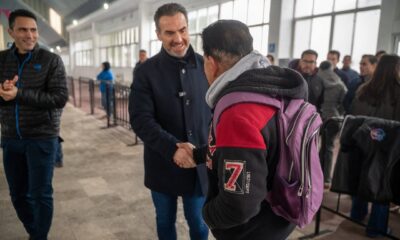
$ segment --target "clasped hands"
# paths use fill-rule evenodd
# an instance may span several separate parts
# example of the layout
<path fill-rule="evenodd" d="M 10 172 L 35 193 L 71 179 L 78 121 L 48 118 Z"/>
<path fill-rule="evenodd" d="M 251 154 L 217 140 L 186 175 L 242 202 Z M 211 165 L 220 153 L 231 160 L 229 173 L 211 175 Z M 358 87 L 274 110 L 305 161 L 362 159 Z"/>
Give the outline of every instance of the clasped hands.
<path fill-rule="evenodd" d="M 0 95 L 5 101 L 9 101 L 15 99 L 16 95 L 17 95 L 18 89 L 15 85 L 18 80 L 18 76 L 16 74 L 12 80 L 6 80 L 2 83 L 0 83 Z"/>
<path fill-rule="evenodd" d="M 176 144 L 178 148 L 175 153 L 173 157 L 173 160 L 175 164 L 182 168 L 192 168 L 196 167 L 196 164 L 193 158 L 193 150 L 195 147 L 194 145 L 188 142 L 184 143 L 178 143 Z"/>

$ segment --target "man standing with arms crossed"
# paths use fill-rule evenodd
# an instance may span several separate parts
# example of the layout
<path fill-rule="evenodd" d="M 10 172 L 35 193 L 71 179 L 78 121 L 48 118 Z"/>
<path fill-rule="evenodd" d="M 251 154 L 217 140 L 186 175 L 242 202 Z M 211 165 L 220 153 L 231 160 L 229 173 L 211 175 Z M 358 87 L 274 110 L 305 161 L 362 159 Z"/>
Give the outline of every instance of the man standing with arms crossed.
<path fill-rule="evenodd" d="M 35 15 L 27 10 L 20 9 L 12 12 L 9 17 L 9 34 L 14 40 L 14 44 L 10 49 L 0 52 L 0 97 L 1 143 L 5 173 L 9 187 L 12 202 L 18 216 L 32 240 L 46 240 L 51 225 L 53 213 L 53 195 L 52 180 L 58 142 L 62 109 L 68 100 L 68 93 L 66 85 L 66 76 L 64 67 L 60 57 L 46 50 L 39 48 L 37 41 L 39 37 Z"/>
<path fill-rule="evenodd" d="M 177 197 L 182 197 L 185 216 L 189 226 L 191 240 L 204 240 L 208 238 L 208 229 L 201 216 L 201 210 L 205 200 L 204 196 L 207 192 L 207 176 L 205 164 L 199 165 L 195 168 L 188 169 L 182 168 L 194 161 L 184 149 L 178 149 L 179 142 L 189 142 L 197 146 L 207 144 L 208 128 L 210 117 L 210 111 L 204 99 L 208 84 L 204 74 L 202 57 L 195 52 L 189 43 L 188 20 L 186 9 L 182 5 L 171 3 L 159 7 L 154 17 L 158 39 L 162 42 L 162 48 L 158 54 L 144 62 L 135 72 L 129 103 L 130 120 L 133 129 L 144 143 L 145 186 L 151 190 L 151 194 L 156 213 L 157 231 L 159 239 L 176 240 L 176 230 L 175 226 L 177 206 Z"/>

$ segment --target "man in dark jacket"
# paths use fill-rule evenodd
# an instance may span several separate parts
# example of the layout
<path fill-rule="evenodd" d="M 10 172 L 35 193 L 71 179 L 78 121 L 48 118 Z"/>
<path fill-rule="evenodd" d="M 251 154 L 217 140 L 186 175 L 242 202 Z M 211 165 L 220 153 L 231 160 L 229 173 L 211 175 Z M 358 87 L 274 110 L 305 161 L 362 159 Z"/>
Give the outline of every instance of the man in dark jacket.
<path fill-rule="evenodd" d="M 340 52 L 336 50 L 331 50 L 328 52 L 327 59 L 327 60 L 331 62 L 333 66 L 334 71 L 340 78 L 347 88 L 349 88 L 350 80 L 346 74 L 341 70 L 337 67 L 337 65 L 340 59 Z"/>
<path fill-rule="evenodd" d="M 366 54 L 364 54 L 361 59 L 360 64 L 360 74 L 359 78 L 354 81 L 351 82 L 348 89 L 348 92 L 345 97 L 344 102 L 344 106 L 346 113 L 349 113 L 354 98 L 359 87 L 370 80 L 372 77 L 375 71 L 376 65 L 377 67 L 378 60 L 374 55 Z"/>
<path fill-rule="evenodd" d="M 61 112 L 68 99 L 65 70 L 60 57 L 41 48 L 37 45 L 38 33 L 35 15 L 29 11 L 20 9 L 12 12 L 9 17 L 9 34 L 14 40 L 14 44 L 10 49 L 0 52 L 0 95 L 1 145 L 3 149 L 3 155 L 4 167 L 12 202 L 19 218 L 32 239 L 37 240 L 46 240 L 51 225 L 53 212 L 52 181 L 54 165 L 58 144 Z"/>
<path fill-rule="evenodd" d="M 206 158 L 202 147 L 193 151 L 196 162 L 206 161 L 209 169 L 209 190 L 208 197 L 203 209 L 204 219 L 217 240 L 237 240 L 286 239 L 296 226 L 283 218 L 275 214 L 266 200 L 266 195 L 276 168 L 278 157 L 276 114 L 277 110 L 271 106 L 248 102 L 240 102 L 222 111 L 215 128 L 211 127 Z M 206 27 L 202 32 L 205 72 L 210 86 L 206 95 L 206 100 L 210 108 L 214 109 L 221 98 L 226 94 L 238 91 L 242 92 L 257 93 L 286 98 L 298 98 L 307 99 L 307 84 L 300 74 L 290 69 L 284 69 L 274 66 L 268 66 L 268 59 L 253 49 L 253 40 L 246 25 L 236 20 L 220 20 Z"/>
<path fill-rule="evenodd" d="M 140 49 L 139 52 L 139 61 L 137 61 L 133 70 L 133 78 L 135 74 L 135 72 L 140 65 L 148 59 L 147 55 L 147 51 L 143 49 Z"/>
<path fill-rule="evenodd" d="M 312 49 L 304 50 L 301 55 L 301 59 L 296 59 L 292 61 L 289 65 L 289 67 L 297 71 L 303 76 L 306 81 L 308 85 L 308 101 L 315 106 L 319 112 L 323 103 L 323 99 L 324 89 L 323 81 L 317 74 L 318 71 L 317 64 L 318 53 Z"/>
<path fill-rule="evenodd" d="M 144 62 L 135 73 L 129 101 L 129 109 L 131 125 L 136 134 L 144 141 L 145 184 L 151 191 L 153 202 L 156 209 L 157 231 L 160 239 L 176 239 L 175 221 L 178 195 L 182 197 L 185 215 L 189 226 L 191 239 L 199 239 L 203 240 L 208 238 L 208 229 L 201 216 L 201 210 L 204 203 L 207 189 L 207 172 L 204 164 L 191 169 L 180 168 L 184 165 L 193 162 L 190 155 L 183 150 L 177 148 L 177 143 L 184 142 L 189 142 L 195 145 L 207 144 L 208 126 L 210 119 L 210 111 L 204 99 L 208 85 L 204 74 L 202 57 L 195 53 L 189 42 L 187 13 L 184 7 L 178 4 L 172 3 L 161 6 L 156 12 L 154 17 L 157 35 L 162 42 L 162 49 L 158 54 Z"/>

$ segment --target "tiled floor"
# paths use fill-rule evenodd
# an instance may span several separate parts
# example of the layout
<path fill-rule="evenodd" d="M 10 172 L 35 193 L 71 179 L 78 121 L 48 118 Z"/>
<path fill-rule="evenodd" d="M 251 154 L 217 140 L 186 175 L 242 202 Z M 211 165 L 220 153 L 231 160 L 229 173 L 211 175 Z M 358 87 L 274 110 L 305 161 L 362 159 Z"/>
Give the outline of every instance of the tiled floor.
<path fill-rule="evenodd" d="M 62 123 L 62 136 L 65 140 L 64 146 L 64 167 L 55 171 L 54 183 L 55 213 L 49 240 L 121 240 L 125 239 L 134 240 L 157 239 L 155 226 L 154 211 L 148 190 L 143 186 L 143 163 L 142 159 L 143 145 L 127 146 L 134 141 L 133 134 L 127 130 L 117 127 L 104 130 L 104 122 L 68 105 L 65 110 Z M 26 240 L 27 236 L 15 213 L 10 201 L 3 169 L 0 166 L 0 240 Z M 318 239 L 365 239 L 363 228 L 323 210 L 322 217 L 321 231 L 330 230 L 329 234 L 322 235 Z M 181 206 L 179 206 L 179 214 L 177 225 L 179 239 L 184 240 L 188 239 L 188 229 L 182 214 Z M 296 229 L 289 239 L 296 239 L 314 232 L 314 223 L 303 229 Z M 392 215 L 390 222 L 396 236 L 400 236 L 400 215 Z M 332 206 L 336 203 L 337 194 L 328 194 L 325 199 L 325 204 Z M 341 211 L 349 212 L 349 198 L 343 195 Z"/>

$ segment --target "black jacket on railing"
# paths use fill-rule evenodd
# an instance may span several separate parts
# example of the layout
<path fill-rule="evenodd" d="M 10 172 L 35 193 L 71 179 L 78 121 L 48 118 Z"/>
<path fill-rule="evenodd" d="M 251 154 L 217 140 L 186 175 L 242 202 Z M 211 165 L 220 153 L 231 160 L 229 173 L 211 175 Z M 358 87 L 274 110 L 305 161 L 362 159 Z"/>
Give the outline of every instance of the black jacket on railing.
<path fill-rule="evenodd" d="M 207 144 L 208 134 L 208 127 L 211 117 L 211 111 L 205 101 L 205 95 L 208 88 L 208 84 L 203 69 L 203 59 L 190 47 L 186 56 L 183 60 L 172 57 L 163 49 L 155 56 L 142 63 L 135 72 L 134 80 L 131 89 L 129 104 L 129 112 L 131 125 L 134 131 L 144 143 L 145 186 L 154 191 L 173 195 L 192 194 L 199 179 L 203 194 L 207 194 L 207 172 L 204 164 L 194 169 L 181 169 L 173 161 L 173 155 L 177 149 L 176 142 L 190 142 L 198 147 Z"/>
<path fill-rule="evenodd" d="M 59 56 L 37 46 L 30 52 L 27 55 L 24 62 L 20 62 L 15 45 L 11 48 L 0 52 L 0 82 L 2 83 L 6 80 L 13 79 L 15 75 L 20 76 L 17 83 L 18 91 L 16 98 L 11 101 L 5 101 L 0 97 L 0 117 L 2 137 L 13 138 L 42 138 L 55 137 L 59 135 L 61 112 L 68 99 L 68 92 L 66 84 L 66 75 L 63 63 Z"/>
<path fill-rule="evenodd" d="M 348 115 L 345 119 L 340 138 L 341 146 L 334 172 L 331 189 L 331 191 L 358 196 L 363 199 L 373 202 L 387 203 L 392 202 L 400 204 L 400 135 L 400 122 L 372 117 Z"/>

